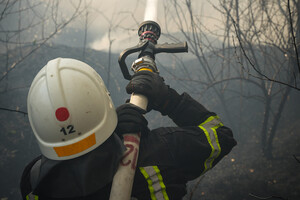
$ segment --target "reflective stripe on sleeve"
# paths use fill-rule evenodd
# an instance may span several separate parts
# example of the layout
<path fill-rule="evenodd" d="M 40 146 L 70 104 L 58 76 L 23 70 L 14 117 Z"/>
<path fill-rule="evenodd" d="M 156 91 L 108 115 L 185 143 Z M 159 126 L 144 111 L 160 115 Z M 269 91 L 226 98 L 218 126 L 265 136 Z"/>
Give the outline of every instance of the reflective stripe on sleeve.
<path fill-rule="evenodd" d="M 38 196 L 31 193 L 26 196 L 26 200 L 38 200 L 39 199 Z"/>
<path fill-rule="evenodd" d="M 156 166 L 150 166 L 146 167 L 141 167 L 139 168 L 141 172 L 145 178 L 148 184 L 149 192 L 150 192 L 151 200 L 169 200 L 168 196 L 166 192 L 166 187 L 164 183 L 163 184 L 163 179 L 160 173 L 160 171 L 158 167 Z"/>
<path fill-rule="evenodd" d="M 199 128 L 202 129 L 206 136 L 207 140 L 211 147 L 211 152 L 209 156 L 205 161 L 204 166 L 204 171 L 201 173 L 203 174 L 208 170 L 212 168 L 212 164 L 215 159 L 219 156 L 221 152 L 221 148 L 219 143 L 218 136 L 216 130 L 218 128 L 224 125 L 222 123 L 218 116 L 211 116 L 204 122 L 199 125 Z"/>

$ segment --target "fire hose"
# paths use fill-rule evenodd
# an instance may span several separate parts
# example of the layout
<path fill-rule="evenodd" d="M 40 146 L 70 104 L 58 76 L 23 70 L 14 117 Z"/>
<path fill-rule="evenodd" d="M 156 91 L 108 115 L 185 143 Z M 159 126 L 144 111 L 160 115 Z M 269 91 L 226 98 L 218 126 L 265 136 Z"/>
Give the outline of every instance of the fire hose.
<path fill-rule="evenodd" d="M 126 59 L 128 55 L 139 52 L 138 59 L 134 61 L 131 67 L 133 73 L 137 73 L 138 71 L 147 70 L 158 74 L 158 70 L 155 61 L 155 55 L 159 53 L 174 53 L 187 52 L 188 48 L 187 43 L 170 44 L 166 43 L 162 44 L 157 44 L 157 40 L 159 39 L 161 32 L 160 26 L 156 22 L 148 20 L 141 23 L 138 30 L 139 42 L 136 46 L 126 49 L 120 54 L 118 62 L 125 80 L 131 80 L 132 76 L 129 72 L 126 62 Z M 113 181 L 110 196 L 110 200 L 128 200 L 131 198 L 131 194 L 135 172 L 137 164 L 139 149 L 140 137 L 141 137 L 140 133 L 129 133 L 124 135 L 124 144 L 127 149 L 124 154 L 122 159 L 120 162 L 118 170 L 115 175 Z M 134 94 L 133 92 L 129 102 L 145 110 L 147 109 L 148 99 L 144 96 L 140 94 Z"/>

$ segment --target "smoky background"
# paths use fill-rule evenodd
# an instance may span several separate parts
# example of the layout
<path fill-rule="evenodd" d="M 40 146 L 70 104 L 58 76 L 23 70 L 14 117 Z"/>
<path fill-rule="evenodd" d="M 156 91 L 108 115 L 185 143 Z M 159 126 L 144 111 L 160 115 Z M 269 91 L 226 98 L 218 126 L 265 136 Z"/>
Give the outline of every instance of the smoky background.
<path fill-rule="evenodd" d="M 161 27 L 162 33 L 159 43 L 174 43 L 187 41 L 189 46 L 189 54 L 159 54 L 156 58 L 157 65 L 166 82 L 180 93 L 187 92 L 209 109 L 219 115 L 225 125 L 231 128 L 239 145 L 213 169 L 203 176 L 189 183 L 187 199 L 252 199 L 280 197 L 284 199 L 299 199 L 300 184 L 299 179 L 299 109 L 299 44 L 300 6 L 298 0 L 270 1 L 253 1 L 223 0 L 201 1 L 179 0 L 158 1 L 157 20 Z M 137 27 L 143 21 L 146 1 L 130 0 L 126 1 L 110 0 L 76 0 L 70 1 L 48 0 L 2 0 L 0 4 L 0 160 L 0 200 L 21 199 L 18 186 L 22 172 L 27 163 L 40 153 L 28 121 L 26 102 L 28 90 L 35 75 L 48 61 L 57 57 L 68 57 L 78 59 L 89 64 L 101 75 L 109 90 L 116 107 L 124 103 L 129 96 L 124 89 L 128 82 L 123 77 L 117 61 L 122 50 L 138 44 Z M 151 129 L 163 126 L 174 126 L 173 121 L 153 111 L 146 115 Z M 137 54 L 126 59 L 128 67 L 137 58 Z"/>

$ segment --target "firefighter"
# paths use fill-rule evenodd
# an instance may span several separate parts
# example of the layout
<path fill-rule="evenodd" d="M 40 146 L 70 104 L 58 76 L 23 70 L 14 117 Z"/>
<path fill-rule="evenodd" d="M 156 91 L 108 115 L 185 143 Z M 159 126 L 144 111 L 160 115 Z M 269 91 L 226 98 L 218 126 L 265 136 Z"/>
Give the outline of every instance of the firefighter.
<path fill-rule="evenodd" d="M 214 113 L 209 111 L 203 106 L 186 93 L 179 95 L 174 89 L 170 88 L 158 74 L 147 71 L 141 71 L 135 74 L 125 89 L 128 94 L 135 93 L 145 95 L 149 101 L 147 112 L 155 110 L 172 119 L 177 127 L 162 127 L 150 131 L 147 126 L 148 122 L 144 117 L 145 111 L 128 102 L 115 109 L 109 94 L 101 77 L 89 65 L 74 59 L 58 58 L 48 62 L 35 77 L 30 88 L 27 99 L 29 120 L 34 134 L 41 150 L 41 155 L 31 161 L 25 168 L 21 180 L 20 186 L 23 199 L 70 199 L 86 199 L 90 200 L 109 199 L 110 190 L 113 177 L 117 170 L 119 162 L 125 150 L 122 140 L 125 133 L 141 132 L 140 151 L 132 191 L 132 198 L 140 200 L 168 199 L 172 200 L 181 199 L 186 193 L 186 183 L 200 176 L 216 165 L 236 144 L 230 129 L 223 125 L 219 117 Z"/>

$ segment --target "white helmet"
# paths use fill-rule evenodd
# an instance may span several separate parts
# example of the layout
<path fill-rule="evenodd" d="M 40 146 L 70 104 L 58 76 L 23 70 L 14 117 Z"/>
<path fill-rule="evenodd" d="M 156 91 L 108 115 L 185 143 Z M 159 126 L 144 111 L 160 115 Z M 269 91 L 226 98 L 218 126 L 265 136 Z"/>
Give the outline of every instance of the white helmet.
<path fill-rule="evenodd" d="M 39 72 L 34 79 L 30 88 L 27 101 L 28 113 L 30 123 L 43 155 L 54 160 L 65 160 L 75 158 L 91 151 L 106 141 L 113 132 L 117 124 L 117 117 L 115 109 L 111 99 L 102 79 L 96 71 L 88 65 L 78 60 L 65 58 L 58 58 L 48 62 Z"/>

